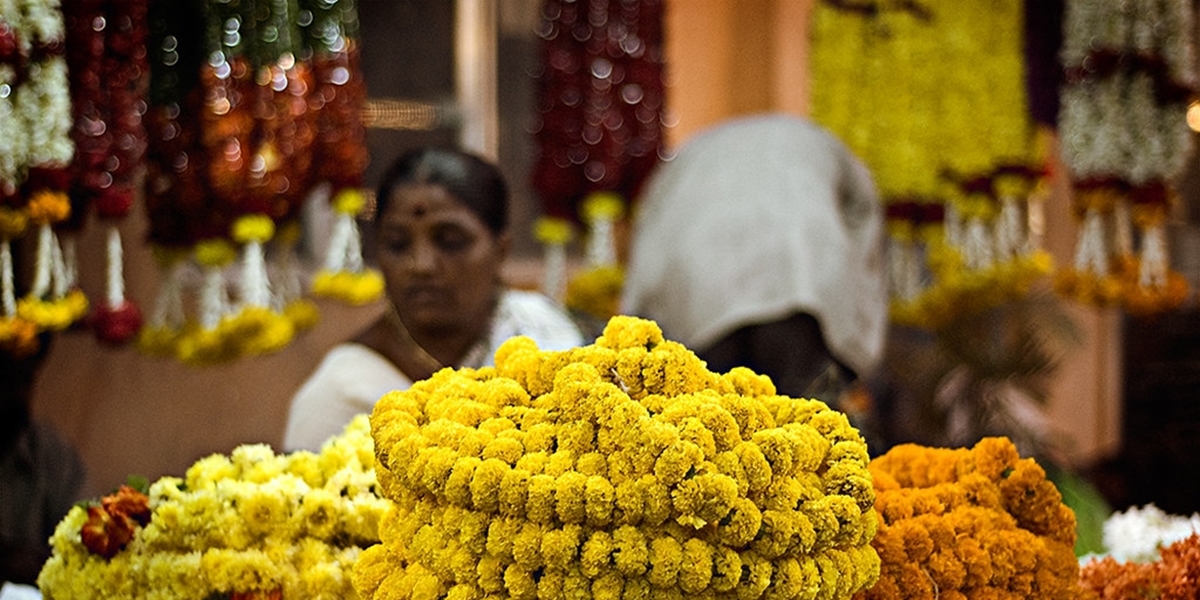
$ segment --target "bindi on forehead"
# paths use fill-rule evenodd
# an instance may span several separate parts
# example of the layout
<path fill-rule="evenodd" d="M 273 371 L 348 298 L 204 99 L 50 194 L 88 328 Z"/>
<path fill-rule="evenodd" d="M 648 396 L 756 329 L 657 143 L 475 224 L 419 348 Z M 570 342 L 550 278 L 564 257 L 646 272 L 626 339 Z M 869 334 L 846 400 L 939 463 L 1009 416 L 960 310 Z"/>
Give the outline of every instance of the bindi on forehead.
<path fill-rule="evenodd" d="M 419 218 L 426 216 L 429 211 L 429 206 L 427 202 L 422 199 L 418 199 L 405 204 L 404 208 L 410 217 Z"/>

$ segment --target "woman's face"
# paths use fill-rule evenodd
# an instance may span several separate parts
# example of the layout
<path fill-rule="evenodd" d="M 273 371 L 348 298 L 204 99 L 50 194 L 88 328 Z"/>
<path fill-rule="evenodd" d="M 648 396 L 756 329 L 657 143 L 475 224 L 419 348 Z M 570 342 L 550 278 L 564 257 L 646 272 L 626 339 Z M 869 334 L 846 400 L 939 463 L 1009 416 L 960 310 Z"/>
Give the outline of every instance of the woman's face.
<path fill-rule="evenodd" d="M 497 292 L 500 270 L 508 251 L 508 236 L 495 236 L 478 216 L 439 185 L 419 184 L 401 186 L 394 189 L 384 212 L 378 216 L 374 252 L 379 267 L 385 279 L 389 298 L 408 327 L 415 330 L 447 330 L 484 327 L 490 318 Z"/>

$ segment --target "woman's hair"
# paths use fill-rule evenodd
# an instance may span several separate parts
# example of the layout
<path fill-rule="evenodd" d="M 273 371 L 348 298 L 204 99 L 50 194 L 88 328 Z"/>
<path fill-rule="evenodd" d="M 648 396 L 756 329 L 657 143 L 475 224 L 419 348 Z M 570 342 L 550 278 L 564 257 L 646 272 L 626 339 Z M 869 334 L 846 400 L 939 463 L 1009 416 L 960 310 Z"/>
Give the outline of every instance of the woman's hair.
<path fill-rule="evenodd" d="M 385 210 L 395 189 L 403 186 L 428 184 L 441 186 L 453 197 L 465 205 L 482 220 L 492 233 L 498 235 L 506 231 L 509 223 L 509 198 L 507 185 L 499 169 L 492 164 L 474 155 L 456 150 L 432 148 L 420 148 L 403 153 L 385 172 L 377 189 L 375 215 L 381 215 Z"/>

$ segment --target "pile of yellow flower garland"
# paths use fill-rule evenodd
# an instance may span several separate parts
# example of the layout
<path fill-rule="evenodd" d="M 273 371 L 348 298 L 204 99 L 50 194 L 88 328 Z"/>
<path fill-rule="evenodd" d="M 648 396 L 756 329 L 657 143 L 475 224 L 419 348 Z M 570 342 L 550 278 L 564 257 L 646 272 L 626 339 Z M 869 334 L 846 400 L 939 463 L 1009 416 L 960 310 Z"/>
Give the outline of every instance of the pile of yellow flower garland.
<path fill-rule="evenodd" d="M 148 497 L 127 487 L 98 504 L 74 507 L 61 522 L 51 540 L 53 555 L 42 570 L 37 583 L 46 598 L 56 600 L 95 598 L 201 600 L 222 597 L 247 598 L 355 598 L 349 571 L 363 548 L 378 541 L 378 525 L 389 503 L 376 494 L 373 447 L 366 415 L 361 415 L 317 453 L 303 451 L 277 456 L 267 445 L 242 445 L 227 455 L 216 454 L 195 462 L 184 478 L 164 477 L 150 485 Z"/>
<path fill-rule="evenodd" d="M 406 391 L 389 393 L 376 406 L 371 418 L 380 487 L 393 504 L 381 523 L 381 543 L 364 551 L 354 568 L 354 586 L 362 598 L 475 600 L 493 596 L 529 600 L 679 598 L 688 595 L 734 598 L 848 598 L 877 581 L 880 559 L 870 544 L 877 527 L 866 443 L 843 415 L 819 401 L 778 397 L 770 380 L 741 368 L 719 376 L 682 345 L 665 339 L 654 322 L 618 315 L 593 345 L 566 351 L 540 351 L 528 337 L 513 338 L 496 352 L 495 368 L 443 370 Z"/>
<path fill-rule="evenodd" d="M 1079 587 L 1079 566 L 1074 554 L 1076 518 L 1042 468 L 1031 458 L 1021 458 L 1012 442 L 1006 438 L 984 438 L 972 448 L 936 448 L 901 444 L 869 463 L 877 495 L 875 509 L 880 521 L 878 534 L 872 542 L 883 564 L 879 582 L 860 596 L 865 600 L 902 599 L 1028 598 L 1061 599 L 1084 597 Z"/>

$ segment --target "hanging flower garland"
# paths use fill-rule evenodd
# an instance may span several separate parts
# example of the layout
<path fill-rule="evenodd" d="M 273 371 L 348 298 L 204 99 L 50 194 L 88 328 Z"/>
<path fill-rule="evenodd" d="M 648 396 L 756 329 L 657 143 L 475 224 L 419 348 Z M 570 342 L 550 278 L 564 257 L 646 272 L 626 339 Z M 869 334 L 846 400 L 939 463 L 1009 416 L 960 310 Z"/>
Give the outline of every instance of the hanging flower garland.
<path fill-rule="evenodd" d="M 879 520 L 879 531 L 871 543 L 881 557 L 880 581 L 860 596 L 866 600 L 1001 597 L 1072 599 L 1080 597 L 1079 566 L 1074 554 L 1075 517 L 1041 467 L 1032 458 L 1021 458 L 1012 442 L 1006 438 L 985 438 L 970 448 L 932 448 L 909 444 L 898 446 L 869 462 L 877 497 L 873 509 Z"/>
<path fill-rule="evenodd" d="M 1026 291 L 1032 281 L 1049 271 L 1048 256 L 1023 243 L 1027 226 L 1020 221 L 1028 195 L 1011 195 L 1015 188 L 1030 193 L 1035 187 L 1001 184 L 1006 196 L 997 196 L 996 181 L 1014 165 L 1036 164 L 1031 124 L 1026 116 L 1022 69 L 1022 2 L 1011 1 L 929 6 L 917 2 L 819 2 L 812 21 L 812 118 L 838 134 L 871 168 L 885 202 L 889 236 L 888 253 L 894 322 L 932 328 L 945 316 Z"/>
<path fill-rule="evenodd" d="M 224 225 L 219 211 L 206 211 L 210 191 L 206 175 L 208 160 L 195 119 L 203 107 L 203 90 L 199 84 L 200 66 L 203 60 L 203 30 L 194 25 L 205 20 L 202 4 L 188 2 L 153 2 L 149 11 L 149 105 L 145 120 L 148 140 L 144 197 L 149 224 L 147 236 L 162 275 L 157 297 L 137 340 L 139 350 L 153 356 L 173 357 L 188 319 L 184 306 L 188 280 L 193 266 L 189 259 L 193 247 L 202 240 L 217 236 Z"/>
<path fill-rule="evenodd" d="M 308 45 L 312 48 L 315 88 L 311 98 L 321 107 L 317 115 L 314 164 L 317 168 L 317 181 L 327 182 L 330 205 L 334 213 L 335 221 L 323 267 L 313 279 L 311 286 L 314 295 L 335 298 L 354 305 L 368 304 L 380 298 L 384 289 L 382 277 L 378 271 L 366 267 L 362 257 L 361 239 L 356 220 L 366 204 L 362 179 L 369 160 L 361 111 L 366 99 L 366 89 L 360 66 L 361 53 L 356 2 L 343 0 L 335 3 L 311 1 L 301 5 L 313 14 L 312 23 L 305 28 Z"/>
<path fill-rule="evenodd" d="M 1185 105 L 1195 85 L 1193 36 L 1194 10 L 1190 3 L 1142 1 L 1116 4 L 1071 1 L 1066 4 L 1062 61 L 1067 72 L 1059 118 L 1064 158 L 1075 188 L 1076 214 L 1083 225 L 1077 243 L 1074 265 L 1062 272 L 1056 284 L 1060 292 L 1083 302 L 1100 306 L 1120 304 L 1133 315 L 1153 314 L 1179 307 L 1186 298 L 1188 288 L 1182 276 L 1170 269 L 1165 230 L 1166 216 L 1174 195 L 1169 184 L 1181 170 L 1192 150 L 1191 134 L 1184 120 Z M 1141 242 L 1141 249 L 1134 249 L 1134 228 Z"/>
<path fill-rule="evenodd" d="M 663 114 L 665 107 L 663 72 L 662 3 L 658 0 L 588 0 L 584 2 L 545 0 L 538 32 L 541 38 L 541 70 L 537 77 L 537 111 L 534 137 L 538 151 L 532 172 L 532 184 L 541 199 L 543 215 L 534 228 L 544 233 L 561 231 L 577 224 L 587 225 L 583 204 L 594 192 L 612 194 L 626 203 L 636 198 L 645 180 L 659 160 L 663 142 Z M 545 293 L 561 300 L 564 272 L 547 275 Z M 566 235 L 553 235 L 542 242 L 551 245 L 565 242 Z"/>
<path fill-rule="evenodd" d="M 290 2 L 252 2 L 152 7 L 156 36 L 150 46 L 158 50 L 152 61 L 150 126 L 152 130 L 146 201 L 151 218 L 151 239 L 163 246 L 164 268 L 170 268 L 143 339 L 143 348 L 156 353 L 176 342 L 176 354 L 201 364 L 279 350 L 300 330 L 312 326 L 318 317 L 315 305 L 305 299 L 294 254 L 300 208 L 317 184 L 332 186 L 331 202 L 340 216 L 331 245 L 342 262 L 317 275 L 312 292 L 359 302 L 371 301 L 382 293 L 382 277 L 363 268 L 354 219 L 365 202 L 359 187 L 367 159 L 358 109 L 364 92 L 358 66 L 356 11 L 352 1 L 298 4 Z M 200 267 L 199 316 L 179 322 L 178 301 L 189 261 Z M 231 244 L 241 260 L 230 260 L 223 247 Z M 207 30 L 197 35 L 194 22 L 207 23 Z M 181 264 L 180 253 L 192 256 Z"/>
<path fill-rule="evenodd" d="M 588 237 L 585 255 L 585 268 L 568 280 L 564 303 L 567 308 L 602 321 L 606 321 L 617 314 L 624 281 L 624 272 L 617 257 L 614 227 L 618 220 L 622 218 L 625 208 L 624 203 L 618 194 L 607 192 L 597 192 L 588 196 L 583 202 L 582 213 L 588 228 Z"/>
<path fill-rule="evenodd" d="M 17 195 L 25 153 L 25 137 L 21 131 L 21 121 L 17 117 L 12 93 L 0 97 L 0 350 L 17 355 L 24 355 L 37 350 L 37 326 L 17 314 L 16 286 L 11 242 L 24 235 L 28 228 L 28 215 Z M 16 86 L 20 68 L 20 44 L 17 38 L 20 22 L 15 0 L 0 0 L 0 85 L 12 89 Z"/>
<path fill-rule="evenodd" d="M 119 225 L 131 212 L 140 181 L 141 168 L 146 146 L 146 133 L 142 121 L 146 107 L 146 85 L 149 76 L 147 58 L 147 1 L 111 2 L 92 0 L 67 0 L 63 7 L 67 28 L 67 59 L 70 72 L 74 123 L 71 131 L 76 150 L 71 170 L 72 216 L 57 227 L 60 233 L 78 233 L 93 208 L 105 228 L 106 242 L 104 299 L 93 309 L 91 324 L 98 339 L 110 344 L 123 344 L 136 336 L 142 324 L 141 310 L 125 295 L 122 246 Z"/>
<path fill-rule="evenodd" d="M 87 299 L 70 278 L 59 241 L 53 230 L 53 225 L 66 219 L 71 212 L 68 196 L 69 174 L 67 170 L 75 149 L 70 137 L 72 120 L 64 41 L 65 34 L 63 18 L 57 2 L 44 0 L 21 0 L 16 7 L 20 13 L 21 27 L 16 38 L 25 60 L 22 82 L 12 91 L 15 116 L 22 122 L 26 141 L 24 180 L 18 193 L 25 198 L 30 222 L 36 230 L 37 240 L 33 280 L 28 294 L 18 302 L 17 312 L 43 329 L 64 329 L 87 312 Z"/>
<path fill-rule="evenodd" d="M 141 599 L 169 597 L 180 600 L 278 598 L 354 598 L 349 574 L 362 549 L 378 542 L 379 524 L 389 503 L 377 494 L 369 419 L 362 414 L 319 451 L 277 455 L 267 445 L 255 444 L 240 445 L 227 455 L 215 454 L 199 460 L 181 477 L 162 477 L 142 491 L 127 485 L 98 501 L 75 506 L 60 522 L 51 540 L 52 554 L 39 575 L 38 585 L 47 596 L 67 600 L 101 597 Z"/>
<path fill-rule="evenodd" d="M 865 442 L 844 416 L 819 401 L 778 397 L 770 380 L 740 367 L 726 374 L 710 373 L 696 356 L 681 345 L 664 339 L 656 323 L 630 317 L 613 317 L 594 345 L 563 352 L 541 351 L 526 337 L 513 338 L 496 352 L 496 367 L 439 371 L 432 378 L 380 399 L 371 417 L 380 487 L 393 504 L 381 523 L 380 544 L 364 551 L 354 569 L 354 587 L 362 598 L 576 597 L 606 599 L 732 594 L 745 599 L 810 597 L 847 598 L 875 583 L 880 563 L 870 544 L 876 526 Z"/>

